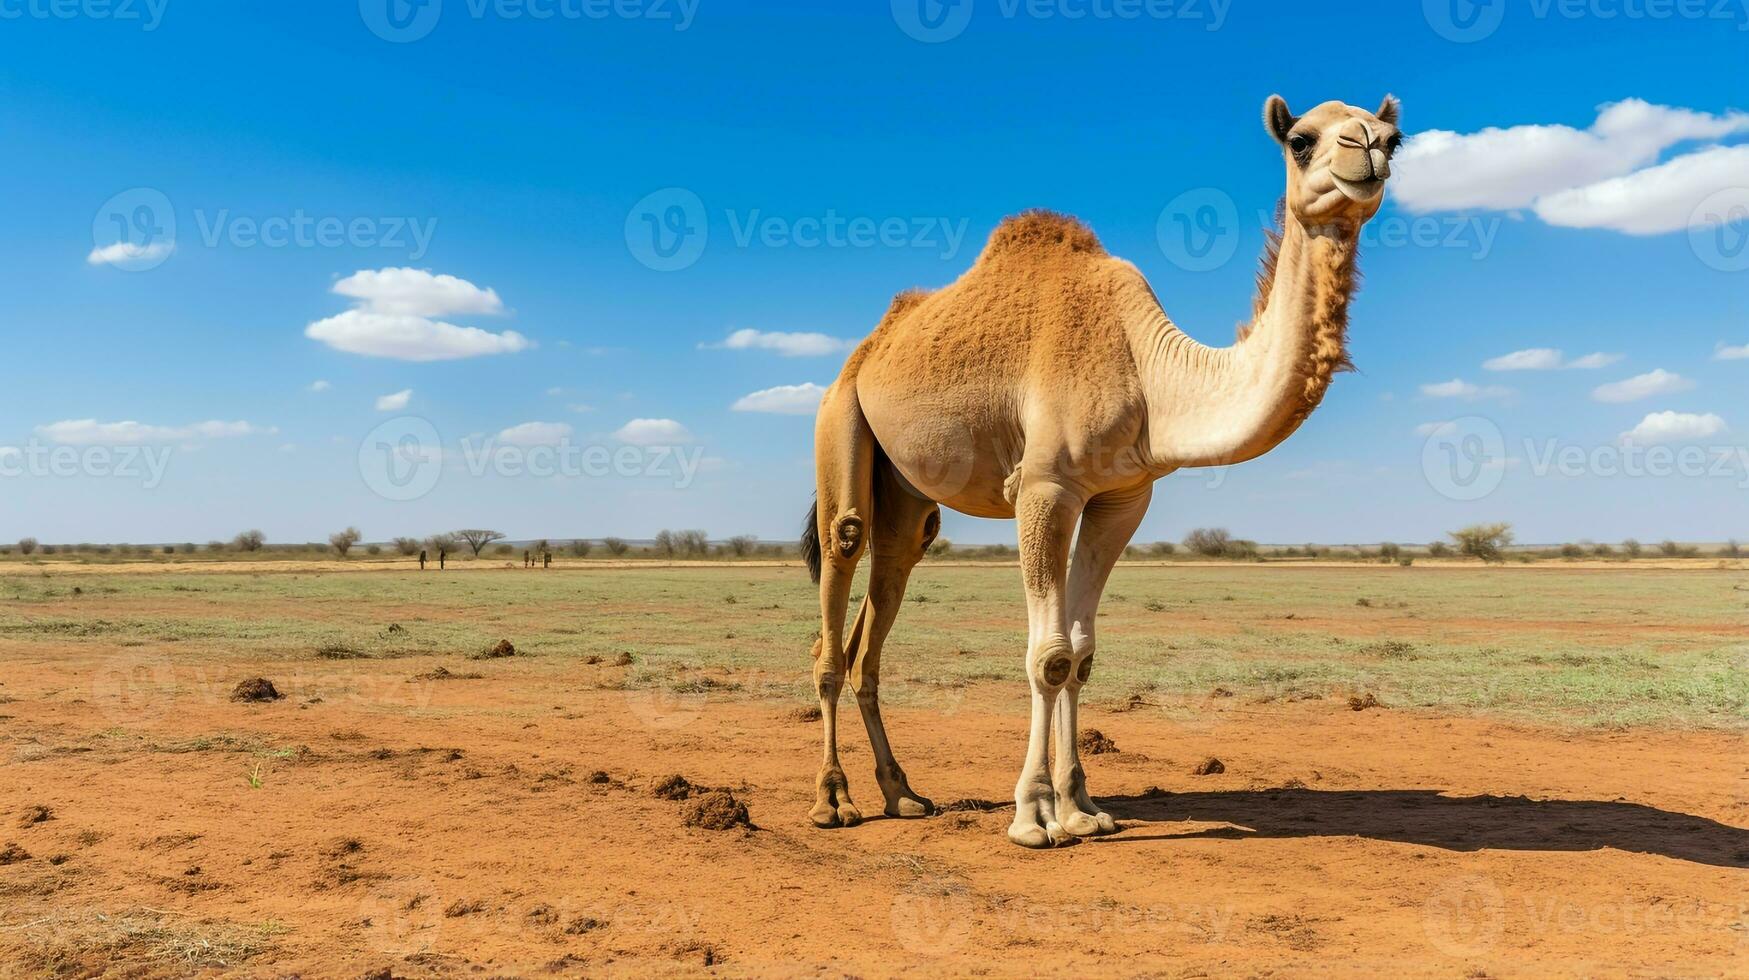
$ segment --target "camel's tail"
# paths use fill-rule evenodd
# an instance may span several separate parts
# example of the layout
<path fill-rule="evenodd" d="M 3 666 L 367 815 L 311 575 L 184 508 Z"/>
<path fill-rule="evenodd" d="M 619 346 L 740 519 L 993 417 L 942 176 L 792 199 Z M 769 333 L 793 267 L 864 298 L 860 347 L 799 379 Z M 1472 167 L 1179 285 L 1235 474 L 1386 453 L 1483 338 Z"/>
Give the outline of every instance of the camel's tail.
<path fill-rule="evenodd" d="M 808 512 L 800 541 L 800 549 L 813 582 L 818 584 L 821 578 L 822 564 L 822 553 L 818 530 L 818 503 L 816 499 Z"/>

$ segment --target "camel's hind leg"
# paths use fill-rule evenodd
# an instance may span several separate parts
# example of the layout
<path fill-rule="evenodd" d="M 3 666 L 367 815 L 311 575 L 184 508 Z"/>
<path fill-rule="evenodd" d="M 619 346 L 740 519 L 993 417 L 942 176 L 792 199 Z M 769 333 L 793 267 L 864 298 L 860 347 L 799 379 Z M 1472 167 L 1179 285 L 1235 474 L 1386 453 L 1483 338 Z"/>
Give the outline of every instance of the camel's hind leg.
<path fill-rule="evenodd" d="M 884 813 L 897 817 L 921 817 L 933 811 L 931 802 L 910 790 L 905 774 L 893 755 L 880 713 L 878 692 L 881 649 L 902 604 L 910 572 L 939 531 L 940 517 L 937 505 L 902 486 L 889 464 L 881 464 L 876 477 L 876 511 L 870 540 L 871 570 L 867 593 L 852 633 L 849 680 L 867 728 L 876 763 L 876 777 L 884 797 Z"/>
<path fill-rule="evenodd" d="M 1091 499 L 1084 511 L 1069 573 L 1068 606 L 1073 663 L 1067 682 L 1058 694 L 1054 722 L 1053 782 L 1057 819 L 1068 832 L 1082 837 L 1113 832 L 1116 822 L 1091 801 L 1078 755 L 1078 697 L 1094 666 L 1095 622 L 1102 593 L 1112 568 L 1148 509 L 1152 487 L 1151 483 L 1132 491 L 1108 493 Z"/>
<path fill-rule="evenodd" d="M 821 553 L 820 572 L 821 635 L 814 648 L 814 678 L 820 701 L 823 729 L 823 760 L 817 783 L 817 800 L 809 815 L 817 827 L 849 826 L 860 822 L 862 815 L 852 800 L 838 756 L 836 736 L 838 698 L 848 664 L 844 630 L 849 592 L 856 567 L 865 549 L 873 503 L 872 478 L 877 446 L 859 407 L 853 385 L 834 384 L 823 399 L 816 423 L 816 462 L 817 496 L 815 528 Z"/>

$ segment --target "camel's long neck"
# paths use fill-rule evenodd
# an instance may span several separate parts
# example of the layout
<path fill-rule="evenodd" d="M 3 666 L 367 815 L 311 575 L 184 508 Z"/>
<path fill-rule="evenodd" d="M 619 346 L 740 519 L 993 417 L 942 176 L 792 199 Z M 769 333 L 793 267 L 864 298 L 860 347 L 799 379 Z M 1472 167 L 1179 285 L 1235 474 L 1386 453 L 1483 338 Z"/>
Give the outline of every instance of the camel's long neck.
<path fill-rule="evenodd" d="M 1145 352 L 1138 355 L 1149 402 L 1150 448 L 1155 460 L 1175 466 L 1223 465 L 1252 459 L 1270 450 L 1291 435 L 1321 401 L 1334 373 L 1350 368 L 1346 348 L 1347 309 L 1356 283 L 1356 228 L 1307 230 L 1290 213 L 1285 217 L 1278 250 L 1265 256 L 1252 322 L 1232 347 L 1210 348 L 1191 339 L 1162 317 Z"/>

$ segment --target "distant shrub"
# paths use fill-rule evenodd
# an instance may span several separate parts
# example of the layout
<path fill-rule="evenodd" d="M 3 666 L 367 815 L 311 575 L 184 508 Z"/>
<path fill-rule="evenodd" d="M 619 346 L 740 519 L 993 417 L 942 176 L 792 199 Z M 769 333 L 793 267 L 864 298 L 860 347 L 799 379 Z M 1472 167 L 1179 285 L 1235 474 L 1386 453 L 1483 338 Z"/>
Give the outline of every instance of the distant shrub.
<path fill-rule="evenodd" d="M 1378 551 L 1381 558 L 1387 561 L 1393 561 L 1401 556 L 1402 550 L 1400 546 L 1393 542 L 1384 542 L 1379 545 Z"/>
<path fill-rule="evenodd" d="M 57 546 L 53 545 L 45 545 L 40 548 L 43 555 L 55 555 L 57 552 Z"/>
<path fill-rule="evenodd" d="M 1592 546 L 1592 553 L 1595 557 L 1606 558 L 1613 557 L 1616 553 L 1614 548 L 1605 542 Z"/>
<path fill-rule="evenodd" d="M 448 533 L 439 533 L 428 536 L 424 543 L 430 554 L 434 556 L 440 553 L 458 551 L 459 540 L 455 535 Z"/>
<path fill-rule="evenodd" d="M 350 527 L 329 536 L 329 544 L 340 558 L 347 558 L 350 551 L 361 539 L 362 535 L 356 527 Z"/>
<path fill-rule="evenodd" d="M 233 540 L 232 544 L 239 552 L 256 552 L 261 550 L 266 543 L 264 533 L 257 529 L 252 529 L 238 533 Z"/>
<path fill-rule="evenodd" d="M 26 537 L 19 540 L 17 546 L 20 553 L 27 556 L 32 554 L 38 549 L 38 541 L 33 537 Z"/>
<path fill-rule="evenodd" d="M 607 537 L 602 540 L 603 547 L 614 557 L 621 557 L 625 555 L 629 549 L 629 544 L 623 539 L 615 537 Z"/>
<path fill-rule="evenodd" d="M 724 543 L 725 550 L 736 557 L 745 558 L 755 550 L 757 543 L 757 538 L 751 535 L 739 535 L 728 538 Z"/>
<path fill-rule="evenodd" d="M 1574 560 L 1585 556 L 1585 550 L 1581 545 L 1573 543 L 1569 543 L 1561 546 L 1559 550 L 1560 557 L 1569 560 Z"/>
<path fill-rule="evenodd" d="M 945 537 L 938 537 L 930 543 L 927 550 L 927 554 L 932 557 L 941 557 L 947 555 L 952 551 L 954 546 L 952 542 Z"/>
<path fill-rule="evenodd" d="M 1165 557 L 1174 555 L 1177 549 L 1177 545 L 1171 542 L 1165 541 L 1156 541 L 1148 546 L 1149 550 L 1154 556 Z"/>
<path fill-rule="evenodd" d="M 574 539 L 569 544 L 568 549 L 571 555 L 578 558 L 585 558 L 590 554 L 593 549 L 593 543 L 586 539 Z"/>
<path fill-rule="evenodd" d="M 1450 547 L 1446 542 L 1440 541 L 1433 541 L 1427 547 L 1429 557 L 1445 557 L 1449 555 L 1451 551 Z"/>
<path fill-rule="evenodd" d="M 1742 550 L 1740 544 L 1737 540 L 1733 539 L 1727 542 L 1724 547 L 1720 549 L 1718 553 L 1719 557 L 1730 558 L 1734 559 L 1742 557 Z"/>
<path fill-rule="evenodd" d="M 373 556 L 380 555 L 383 551 L 382 546 L 377 544 L 370 544 L 365 549 L 367 554 Z"/>
<path fill-rule="evenodd" d="M 515 550 L 513 546 L 508 544 L 499 544 L 494 547 L 493 552 L 500 556 L 508 556 L 514 554 Z"/>
<path fill-rule="evenodd" d="M 1622 550 L 1631 558 L 1638 558 L 1642 556 L 1643 552 L 1643 545 L 1636 539 L 1628 538 L 1621 543 Z"/>
<path fill-rule="evenodd" d="M 1208 557 L 1224 557 L 1232 540 L 1229 530 L 1222 528 L 1197 528 L 1186 534 L 1183 540 L 1184 545 L 1189 551 Z"/>
<path fill-rule="evenodd" d="M 1659 547 L 1662 556 L 1677 558 L 1695 557 L 1700 549 L 1694 546 L 1683 545 L 1670 540 L 1664 540 Z"/>
<path fill-rule="evenodd" d="M 1402 555 L 1397 558 L 1397 564 L 1401 567 L 1411 567 L 1413 564 L 1415 559 L 1411 556 L 1407 555 Z"/>
<path fill-rule="evenodd" d="M 409 557 L 417 554 L 422 549 L 419 541 L 410 537 L 395 537 L 391 542 L 393 546 L 400 555 Z"/>
<path fill-rule="evenodd" d="M 1492 563 L 1504 561 L 1505 550 L 1513 540 L 1511 525 L 1506 523 L 1473 525 L 1450 533 L 1460 554 Z"/>

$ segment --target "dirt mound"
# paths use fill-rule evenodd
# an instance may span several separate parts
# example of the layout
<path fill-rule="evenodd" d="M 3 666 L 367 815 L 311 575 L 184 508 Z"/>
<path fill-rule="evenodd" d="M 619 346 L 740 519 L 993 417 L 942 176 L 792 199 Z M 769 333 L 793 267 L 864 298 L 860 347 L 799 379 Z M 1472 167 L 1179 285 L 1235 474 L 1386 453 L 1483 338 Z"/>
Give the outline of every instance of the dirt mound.
<path fill-rule="evenodd" d="M 232 702 L 255 703 L 276 701 L 284 696 L 277 690 L 271 681 L 263 677 L 256 677 L 242 681 L 236 685 L 230 697 Z"/>
<path fill-rule="evenodd" d="M 1357 712 L 1376 707 L 1382 707 L 1381 703 L 1372 692 L 1368 692 L 1363 695 L 1352 696 L 1347 699 L 1348 706 L 1352 710 Z"/>
<path fill-rule="evenodd" d="M 1196 765 L 1191 772 L 1195 775 L 1202 776 L 1225 773 L 1225 766 L 1219 759 L 1211 756 Z"/>
<path fill-rule="evenodd" d="M 19 827 L 28 827 L 54 819 L 53 809 L 43 805 L 31 805 L 24 810 L 19 821 Z"/>
<path fill-rule="evenodd" d="M 1099 730 L 1090 728 L 1082 731 L 1077 738 L 1077 746 L 1080 753 L 1090 755 L 1098 755 L 1112 753 L 1116 753 L 1120 751 L 1115 742 Z"/>
<path fill-rule="evenodd" d="M 586 781 L 592 784 L 608 784 L 612 782 L 610 774 L 603 770 L 594 770 L 589 775 Z"/>
<path fill-rule="evenodd" d="M 612 663 L 615 666 L 630 666 L 633 662 L 633 656 L 628 652 L 621 652 Z"/>
<path fill-rule="evenodd" d="M 700 795 L 687 809 L 682 819 L 685 826 L 711 830 L 730 830 L 739 827 L 752 829 L 747 807 L 726 790 L 711 790 Z"/>
<path fill-rule="evenodd" d="M 0 866 L 8 865 L 30 859 L 31 855 L 15 843 L 8 842 L 0 851 Z"/>
<path fill-rule="evenodd" d="M 485 648 L 473 655 L 471 659 L 481 660 L 486 659 L 497 659 L 511 657 L 516 655 L 516 648 L 506 639 L 500 639 L 497 643 Z"/>
<path fill-rule="evenodd" d="M 651 787 L 651 794 L 659 799 L 672 800 L 685 800 L 702 791 L 683 776 L 678 774 L 673 774 L 659 780 Z"/>
<path fill-rule="evenodd" d="M 427 672 L 414 675 L 412 679 L 417 680 L 440 681 L 449 680 L 480 679 L 484 676 L 476 672 L 459 673 L 450 671 L 441 665 Z"/>
<path fill-rule="evenodd" d="M 819 706 L 815 705 L 794 708 L 786 715 L 790 720 L 801 723 L 816 722 L 821 720 L 822 714 Z"/>

